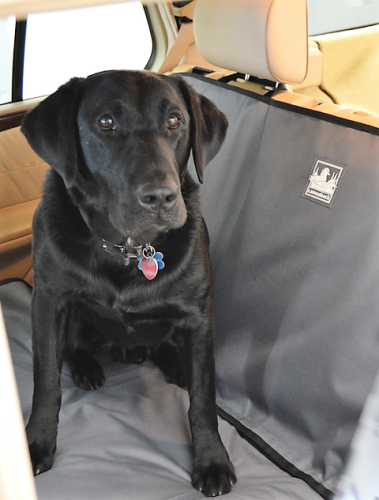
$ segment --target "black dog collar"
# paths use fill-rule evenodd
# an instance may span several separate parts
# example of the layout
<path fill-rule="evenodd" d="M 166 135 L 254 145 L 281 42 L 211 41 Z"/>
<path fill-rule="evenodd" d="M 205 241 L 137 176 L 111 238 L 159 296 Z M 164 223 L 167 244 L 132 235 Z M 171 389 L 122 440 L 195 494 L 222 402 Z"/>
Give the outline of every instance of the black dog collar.
<path fill-rule="evenodd" d="M 103 239 L 102 238 L 103 243 L 103 247 L 105 251 L 111 254 L 120 254 L 124 258 L 126 267 L 130 264 L 130 259 L 137 259 L 142 256 L 142 251 L 143 247 L 141 246 L 136 247 L 132 248 L 132 251 L 128 251 L 128 248 L 131 248 L 120 244 L 114 244 L 110 243 Z"/>

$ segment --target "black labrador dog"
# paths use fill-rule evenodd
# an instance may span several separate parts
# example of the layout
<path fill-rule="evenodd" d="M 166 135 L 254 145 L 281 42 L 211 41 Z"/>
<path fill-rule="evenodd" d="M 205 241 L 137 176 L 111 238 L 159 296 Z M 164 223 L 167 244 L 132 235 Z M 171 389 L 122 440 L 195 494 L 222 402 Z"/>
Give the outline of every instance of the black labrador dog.
<path fill-rule="evenodd" d="M 45 180 L 44 194 L 33 221 L 33 259 L 35 278 L 32 305 L 34 368 L 34 391 L 32 413 L 26 429 L 34 473 L 39 474 L 51 468 L 56 445 L 58 418 L 61 402 L 60 376 L 63 360 L 68 360 L 75 384 L 86 390 L 98 389 L 104 382 L 104 372 L 93 354 L 106 346 L 117 360 L 125 362 L 142 362 L 150 352 L 153 358 L 167 362 L 177 353 L 190 396 L 189 420 L 193 439 L 194 459 L 192 485 L 209 497 L 228 493 L 236 479 L 233 467 L 218 434 L 215 401 L 213 326 L 210 295 L 211 275 L 207 230 L 200 211 L 199 188 L 186 169 L 191 149 L 198 177 L 202 183 L 204 166 L 219 152 L 227 131 L 227 119 L 208 99 L 194 91 L 183 79 L 141 71 L 110 71 L 93 75 L 85 79 L 74 78 L 60 88 L 27 115 L 21 128 L 33 149 L 52 167 Z M 178 375 L 178 366 L 173 362 L 171 366 Z"/>

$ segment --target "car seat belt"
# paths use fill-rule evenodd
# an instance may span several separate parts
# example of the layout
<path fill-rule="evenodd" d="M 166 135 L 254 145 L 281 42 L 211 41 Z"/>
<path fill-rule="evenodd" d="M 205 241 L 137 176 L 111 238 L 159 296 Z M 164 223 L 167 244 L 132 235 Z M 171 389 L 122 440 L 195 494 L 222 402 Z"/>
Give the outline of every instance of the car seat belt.
<path fill-rule="evenodd" d="M 195 42 L 194 37 L 193 24 L 192 20 L 194 11 L 195 1 L 193 1 L 182 7 L 178 7 L 172 6 L 172 12 L 174 16 L 181 19 L 181 25 L 175 42 L 168 53 L 158 72 L 158 73 L 162 74 L 170 71 L 179 64 L 185 53 L 191 44 Z"/>

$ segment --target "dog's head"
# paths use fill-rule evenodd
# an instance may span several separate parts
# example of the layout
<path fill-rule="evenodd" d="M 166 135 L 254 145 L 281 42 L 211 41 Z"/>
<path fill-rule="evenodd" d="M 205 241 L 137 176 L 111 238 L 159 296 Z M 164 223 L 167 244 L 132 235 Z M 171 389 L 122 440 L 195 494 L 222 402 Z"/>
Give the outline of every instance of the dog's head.
<path fill-rule="evenodd" d="M 61 175 L 67 189 L 71 191 L 89 225 L 104 238 L 117 242 L 128 237 L 138 242 L 144 233 L 153 234 L 181 227 L 186 221 L 187 213 L 181 190 L 181 186 L 191 148 L 199 181 L 203 181 L 204 167 L 218 152 L 224 140 L 227 128 L 227 119 L 208 99 L 196 92 L 181 78 L 164 76 L 144 71 L 111 71 L 93 75 L 85 79 L 73 78 L 28 114 L 23 123 L 22 130 L 34 150 Z M 104 228 L 104 221 L 108 222 L 108 227 Z"/>

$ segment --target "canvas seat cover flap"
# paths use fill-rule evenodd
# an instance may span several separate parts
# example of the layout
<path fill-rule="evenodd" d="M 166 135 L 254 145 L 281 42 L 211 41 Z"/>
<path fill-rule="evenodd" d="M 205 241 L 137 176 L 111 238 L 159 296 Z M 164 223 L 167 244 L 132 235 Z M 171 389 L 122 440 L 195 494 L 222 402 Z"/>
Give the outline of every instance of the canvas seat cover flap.
<path fill-rule="evenodd" d="M 379 241 L 379 138 L 374 131 L 350 128 L 348 123 L 336 123 L 319 118 L 317 113 L 302 114 L 300 109 L 277 105 L 264 98 L 249 96 L 243 92 L 190 76 L 186 80 L 208 97 L 228 116 L 230 127 L 222 150 L 207 168 L 202 194 L 204 214 L 210 234 L 214 281 L 213 291 L 216 334 L 216 363 L 219 406 L 249 432 L 253 431 L 279 455 L 321 485 L 333 491 L 345 461 L 350 443 L 366 397 L 372 386 L 379 364 L 379 261 L 378 257 Z"/>

